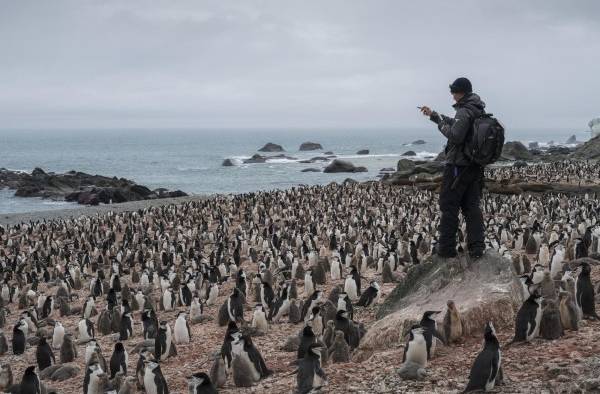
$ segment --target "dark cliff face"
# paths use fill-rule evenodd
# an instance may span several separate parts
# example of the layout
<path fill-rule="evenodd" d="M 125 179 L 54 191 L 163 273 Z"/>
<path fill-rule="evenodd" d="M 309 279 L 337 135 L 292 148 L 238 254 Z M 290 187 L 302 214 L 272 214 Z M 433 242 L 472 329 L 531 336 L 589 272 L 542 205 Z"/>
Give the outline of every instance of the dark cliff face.
<path fill-rule="evenodd" d="M 57 200 L 75 201 L 81 204 L 94 205 L 101 203 L 115 203 L 160 198 L 186 196 L 187 194 L 181 191 L 169 191 L 165 189 L 152 190 L 125 178 L 109 177 L 98 175 L 93 175 L 81 172 L 72 171 L 62 174 L 48 173 L 37 167 L 30 173 L 11 171 L 4 169 L 0 169 L 0 188 L 8 188 L 15 191 L 15 196 L 22 197 L 39 197 Z"/>

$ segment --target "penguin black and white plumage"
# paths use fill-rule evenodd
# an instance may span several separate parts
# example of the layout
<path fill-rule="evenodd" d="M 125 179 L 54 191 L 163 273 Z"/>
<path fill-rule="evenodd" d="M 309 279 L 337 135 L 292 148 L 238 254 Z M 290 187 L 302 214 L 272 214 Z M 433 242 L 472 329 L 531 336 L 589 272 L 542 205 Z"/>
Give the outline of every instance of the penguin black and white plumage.
<path fill-rule="evenodd" d="M 87 365 L 83 383 L 83 390 L 84 394 L 100 394 L 104 391 L 103 388 L 102 380 L 106 375 L 104 371 L 101 367 L 96 361 Z"/>
<path fill-rule="evenodd" d="M 344 332 L 344 338 L 352 350 L 358 347 L 361 337 L 361 333 L 359 327 L 352 321 L 348 319 L 347 312 L 339 310 L 341 311 L 337 311 L 335 321 L 335 329 Z"/>
<path fill-rule="evenodd" d="M 29 366 L 25 371 L 22 378 L 19 388 L 19 394 L 42 394 L 42 384 L 38 376 L 35 372 L 35 366 Z"/>
<path fill-rule="evenodd" d="M 309 320 L 309 322 L 315 334 L 318 338 L 322 338 L 325 327 L 325 322 L 320 306 L 315 306 L 317 307 L 313 307 Z"/>
<path fill-rule="evenodd" d="M 342 292 L 338 294 L 337 307 L 337 311 L 342 310 L 347 312 L 348 318 L 352 320 L 354 315 L 353 313 L 354 311 L 351 300 L 347 293 L 343 292 Z"/>
<path fill-rule="evenodd" d="M 266 282 L 262 282 L 261 285 L 261 302 L 264 308 L 268 310 L 272 309 L 275 297 L 274 291 L 273 290 L 271 286 Z"/>
<path fill-rule="evenodd" d="M 152 357 L 152 353 L 147 350 L 142 350 L 136 364 L 136 370 L 135 374 L 137 383 L 137 387 L 140 389 L 144 389 L 144 375 L 145 371 L 144 370 L 146 362 Z"/>
<path fill-rule="evenodd" d="M 409 333 L 409 337 L 405 346 L 403 358 L 403 363 L 412 362 L 424 368 L 427 366 L 428 358 L 426 341 L 424 335 L 424 328 L 419 325 L 413 325 Z"/>
<path fill-rule="evenodd" d="M 497 380 L 501 373 L 501 352 L 499 342 L 496 336 L 495 330 L 492 323 L 489 321 L 486 325 L 484 335 L 484 347 L 475 359 L 470 372 L 469 381 L 464 392 L 479 391 L 489 391 L 494 389 Z"/>
<path fill-rule="evenodd" d="M 192 301 L 192 293 L 188 286 L 184 285 L 180 287 L 180 297 L 182 304 L 186 306 L 190 306 Z"/>
<path fill-rule="evenodd" d="M 95 305 L 94 296 L 89 296 L 83 306 L 82 311 L 83 309 L 83 313 L 82 317 L 88 319 L 92 317 L 93 311 L 95 309 Z"/>
<path fill-rule="evenodd" d="M 42 319 L 49 317 L 52 313 L 54 309 L 54 299 L 51 295 L 47 296 L 45 300 L 41 311 L 41 315 Z"/>
<path fill-rule="evenodd" d="M 305 296 L 310 295 L 308 294 L 313 294 L 315 290 L 315 282 L 312 274 L 312 270 L 310 268 L 305 271 L 304 282 L 304 292 Z"/>
<path fill-rule="evenodd" d="M 124 312 L 121 317 L 121 321 L 119 333 L 119 340 L 123 341 L 128 339 L 132 337 L 133 335 L 133 319 L 131 315 L 131 312 Z"/>
<path fill-rule="evenodd" d="M 444 342 L 443 336 L 439 332 L 437 328 L 437 323 L 434 317 L 442 311 L 425 311 L 420 322 L 420 326 L 424 328 L 423 334 L 425 338 L 427 347 L 427 352 L 428 360 L 430 360 L 435 351 L 436 343 L 435 338 L 439 339 L 443 344 Z"/>
<path fill-rule="evenodd" d="M 239 269 L 237 274 L 236 281 L 236 286 L 242 293 L 245 297 L 248 297 L 248 285 L 246 276 L 245 272 L 241 269 Z"/>
<path fill-rule="evenodd" d="M 170 327 L 166 321 L 161 321 L 160 324 L 157 337 L 155 340 L 155 356 L 159 361 L 165 359 L 169 356 L 172 338 L 171 330 Z"/>
<path fill-rule="evenodd" d="M 378 302 L 380 295 L 380 287 L 378 283 L 374 281 L 372 281 L 367 289 L 363 293 L 358 301 L 357 306 L 368 307 Z"/>
<path fill-rule="evenodd" d="M 321 366 L 321 357 L 323 350 L 323 346 L 319 343 L 313 343 L 308 348 L 304 357 L 300 359 L 298 365 L 296 393 L 301 394 L 318 392 L 327 385 L 327 380 L 326 375 Z"/>
<path fill-rule="evenodd" d="M 210 378 L 206 373 L 202 372 L 198 372 L 188 377 L 188 388 L 189 394 L 217 394 L 217 390 L 212 382 Z"/>
<path fill-rule="evenodd" d="M 1 329 L 0 332 L 0 356 L 1 356 L 7 353 L 9 349 L 8 344 L 8 342 L 4 333 Z"/>
<path fill-rule="evenodd" d="M 148 360 L 145 362 L 144 375 L 144 389 L 147 394 L 169 394 L 168 386 L 158 363 L 152 360 Z"/>
<path fill-rule="evenodd" d="M 88 341 L 94 338 L 95 338 L 95 332 L 94 327 L 92 321 L 86 318 L 79 320 L 78 327 L 79 337 L 79 341 L 82 342 Z"/>
<path fill-rule="evenodd" d="M 542 314 L 542 302 L 543 298 L 535 291 L 523 304 L 517 313 L 515 325 L 515 334 L 512 342 L 518 342 L 529 341 L 539 335 L 539 331 Z"/>
<path fill-rule="evenodd" d="M 577 278 L 576 285 L 576 292 L 577 304 L 581 309 L 584 318 L 600 319 L 595 308 L 595 290 L 591 281 L 591 267 L 589 263 L 585 262 L 580 264 L 581 270 Z"/>
<path fill-rule="evenodd" d="M 361 290 L 360 289 L 361 285 L 360 280 L 361 282 L 360 275 L 355 266 L 351 266 L 351 272 L 347 275 L 344 286 L 344 290 L 348 295 L 353 302 L 356 302 L 359 298 L 361 294 Z"/>
<path fill-rule="evenodd" d="M 113 379 L 118 372 L 122 372 L 126 376 L 127 374 L 128 354 L 123 345 L 122 342 L 117 342 L 114 347 L 113 353 L 110 360 L 109 364 L 110 370 L 110 378 Z"/>
<path fill-rule="evenodd" d="M 232 294 L 228 298 L 226 302 L 227 313 L 230 321 L 234 321 L 235 322 L 244 320 L 243 313 L 244 313 L 243 300 L 243 296 L 238 288 L 234 288 Z"/>
<path fill-rule="evenodd" d="M 36 351 L 36 359 L 39 370 L 41 371 L 55 363 L 55 357 L 50 346 L 47 342 L 45 337 L 41 337 L 38 343 Z"/>
<path fill-rule="evenodd" d="M 309 320 L 310 315 L 310 311 L 322 301 L 323 297 L 323 292 L 320 290 L 316 290 L 303 304 L 301 318 L 303 320 L 306 322 Z"/>
<path fill-rule="evenodd" d="M 179 312 L 174 326 L 173 339 L 176 344 L 190 343 L 191 339 L 191 333 L 188 322 L 185 316 L 187 316 L 185 312 Z"/>
<path fill-rule="evenodd" d="M 170 286 L 164 291 L 162 299 L 163 307 L 165 311 L 169 311 L 174 309 L 177 301 L 173 290 Z"/>
<path fill-rule="evenodd" d="M 13 333 L 12 344 L 13 354 L 18 355 L 23 354 L 25 350 L 26 343 L 27 323 L 22 319 L 13 327 Z"/>
<path fill-rule="evenodd" d="M 333 281 L 340 280 L 341 278 L 342 266 L 340 261 L 339 258 L 335 257 L 331 260 L 330 272 L 331 278 Z"/>
<path fill-rule="evenodd" d="M 273 373 L 267 367 L 262 356 L 258 350 L 254 345 L 250 337 L 245 335 L 238 335 L 231 344 L 233 379 L 237 387 L 248 387 Z"/>
<path fill-rule="evenodd" d="M 218 295 L 219 295 L 219 288 L 217 283 L 210 283 L 208 290 L 208 295 L 206 301 L 206 305 L 209 306 L 213 305 L 216 303 Z"/>
<path fill-rule="evenodd" d="M 156 314 L 152 309 L 147 309 L 142 312 L 142 319 L 143 331 L 144 339 L 155 339 L 158 332 L 158 323 Z"/>
<path fill-rule="evenodd" d="M 317 342 L 317 338 L 314 333 L 312 327 L 307 324 L 303 329 L 300 338 L 300 342 L 297 351 L 297 359 L 301 359 L 305 357 L 306 353 L 311 345 Z"/>

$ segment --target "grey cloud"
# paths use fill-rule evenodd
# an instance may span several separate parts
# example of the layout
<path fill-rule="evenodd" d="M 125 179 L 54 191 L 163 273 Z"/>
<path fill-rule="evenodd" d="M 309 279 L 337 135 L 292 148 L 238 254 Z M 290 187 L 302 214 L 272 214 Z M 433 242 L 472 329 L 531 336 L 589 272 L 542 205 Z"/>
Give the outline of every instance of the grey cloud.
<path fill-rule="evenodd" d="M 0 128 L 121 127 L 278 127 L 362 126 L 411 127 L 427 126 L 414 107 L 424 103 L 449 112 L 448 83 L 457 76 L 468 75 L 492 111 L 500 115 L 510 127 L 558 127 L 583 129 L 591 117 L 599 115 L 597 66 L 600 62 L 600 26 L 594 18 L 600 14 L 599 1 L 432 1 L 424 3 L 396 1 L 163 1 L 0 1 Z"/>

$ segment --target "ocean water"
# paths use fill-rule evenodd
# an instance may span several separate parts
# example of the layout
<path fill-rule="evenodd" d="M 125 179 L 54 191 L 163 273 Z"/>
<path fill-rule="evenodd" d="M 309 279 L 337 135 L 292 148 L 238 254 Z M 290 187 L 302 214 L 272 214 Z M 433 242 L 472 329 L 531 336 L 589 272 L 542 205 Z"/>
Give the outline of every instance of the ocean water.
<path fill-rule="evenodd" d="M 405 151 L 412 150 L 417 153 L 416 159 L 431 159 L 443 148 L 444 139 L 433 126 L 426 129 L 294 129 L 194 130 L 190 129 L 162 130 L 8 130 L 0 131 L 0 168 L 30 172 L 36 167 L 58 173 L 73 170 L 108 176 L 124 177 L 151 188 L 165 187 L 172 190 L 179 189 L 191 194 L 234 193 L 285 188 L 305 184 L 326 184 L 333 181 L 340 182 L 349 177 L 360 181 L 375 179 L 382 168 L 394 167 Z M 14 191 L 0 189 L 0 213 L 14 213 L 69 208 L 76 204 L 32 198 L 14 197 Z M 301 164 L 297 161 L 321 155 L 326 151 L 332 151 L 337 157 L 368 168 L 368 172 L 352 174 L 330 174 L 300 171 L 305 168 L 324 168 L 326 163 Z M 507 140 L 564 142 L 574 131 L 566 130 L 508 130 Z M 284 146 L 285 154 L 299 160 L 278 159 L 261 164 L 241 164 L 241 160 L 250 157 L 268 141 Z M 323 151 L 298 152 L 300 144 L 306 141 L 319 142 L 323 147 Z M 222 161 L 227 158 L 233 159 L 239 165 L 223 168 Z M 370 155 L 356 155 L 359 149 L 370 149 Z M 589 134 L 577 133 L 577 139 L 582 140 L 589 138 Z M 417 139 L 426 140 L 425 145 L 410 145 Z M 264 155 L 274 155 L 279 153 L 260 153 Z"/>

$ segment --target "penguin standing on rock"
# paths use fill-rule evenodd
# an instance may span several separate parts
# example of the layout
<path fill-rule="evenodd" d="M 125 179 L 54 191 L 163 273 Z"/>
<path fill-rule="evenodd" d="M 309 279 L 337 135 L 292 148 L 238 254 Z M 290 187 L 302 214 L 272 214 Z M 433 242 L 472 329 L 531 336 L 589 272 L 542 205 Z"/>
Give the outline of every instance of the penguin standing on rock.
<path fill-rule="evenodd" d="M 25 371 L 21 381 L 19 393 L 24 394 L 42 394 L 42 384 L 38 376 L 35 372 L 35 366 L 29 366 Z"/>
<path fill-rule="evenodd" d="M 591 270 L 590 264 L 586 262 L 580 263 L 581 271 L 577 277 L 576 286 L 576 292 L 577 304 L 581 309 L 584 318 L 596 319 L 600 319 L 595 309 L 595 290 L 590 278 Z"/>
<path fill-rule="evenodd" d="M 495 330 L 492 323 L 488 322 L 485 329 L 484 336 L 485 341 L 483 349 L 476 358 L 472 366 L 467 386 L 463 392 L 480 391 L 488 391 L 493 390 L 502 373 L 501 366 L 501 354 L 499 342 L 496 336 Z"/>
<path fill-rule="evenodd" d="M 168 358 L 170 353 L 170 349 L 172 344 L 172 336 L 170 327 L 166 321 L 161 321 L 157 337 L 155 340 L 155 356 L 159 361 Z"/>
<path fill-rule="evenodd" d="M 45 337 L 41 337 L 38 344 L 36 351 L 36 358 L 38 367 L 40 371 L 41 371 L 55 363 L 55 357 L 53 353 L 51 348 L 47 342 Z"/>
<path fill-rule="evenodd" d="M 145 361 L 144 376 L 143 380 L 144 382 L 144 389 L 147 394 L 169 394 L 168 386 L 158 363 L 152 360 Z"/>
<path fill-rule="evenodd" d="M 437 323 L 434 318 L 441 311 L 426 311 L 421 319 L 420 326 L 424 328 L 423 334 L 425 338 L 427 347 L 427 357 L 429 361 L 433 355 L 435 351 L 436 343 L 435 338 L 439 339 L 444 344 L 444 340 L 437 328 Z"/>
<path fill-rule="evenodd" d="M 369 286 L 361 296 L 356 306 L 368 307 L 378 302 L 380 295 L 380 287 L 378 283 L 374 281 L 372 281 Z"/>
<path fill-rule="evenodd" d="M 540 324 L 542 315 L 542 297 L 535 291 L 523 304 L 517 313 L 515 325 L 515 334 L 512 343 L 517 342 L 522 342 L 526 341 L 528 342 L 539 335 Z"/>
<path fill-rule="evenodd" d="M 403 358 L 403 363 L 411 362 L 416 364 L 423 368 L 427 366 L 428 357 L 427 346 L 424 334 L 424 328 L 419 325 L 413 325 L 409 333 L 409 337 L 405 346 Z"/>
<path fill-rule="evenodd" d="M 203 372 L 195 373 L 192 376 L 188 377 L 188 388 L 189 394 L 217 394 L 217 391 L 210 378 L 207 374 Z"/>
<path fill-rule="evenodd" d="M 323 349 L 322 345 L 318 343 L 312 343 L 309 347 L 304 358 L 300 359 L 297 375 L 297 384 L 296 393 L 300 394 L 318 392 L 327 385 L 327 379 L 325 373 L 321 367 L 321 357 Z"/>
<path fill-rule="evenodd" d="M 186 319 L 186 312 L 179 312 L 178 316 L 175 323 L 174 328 L 173 339 L 176 344 L 187 343 L 191 342 L 191 332 L 188 323 Z"/>
<path fill-rule="evenodd" d="M 13 350 L 13 354 L 18 355 L 23 354 L 25 351 L 26 342 L 27 324 L 22 318 L 15 326 L 13 330 L 12 346 Z"/>
<path fill-rule="evenodd" d="M 113 379 L 118 372 L 123 373 L 126 377 L 127 373 L 128 354 L 123 345 L 122 342 L 117 342 L 114 347 L 114 350 L 109 363 L 110 371 L 110 378 Z"/>

